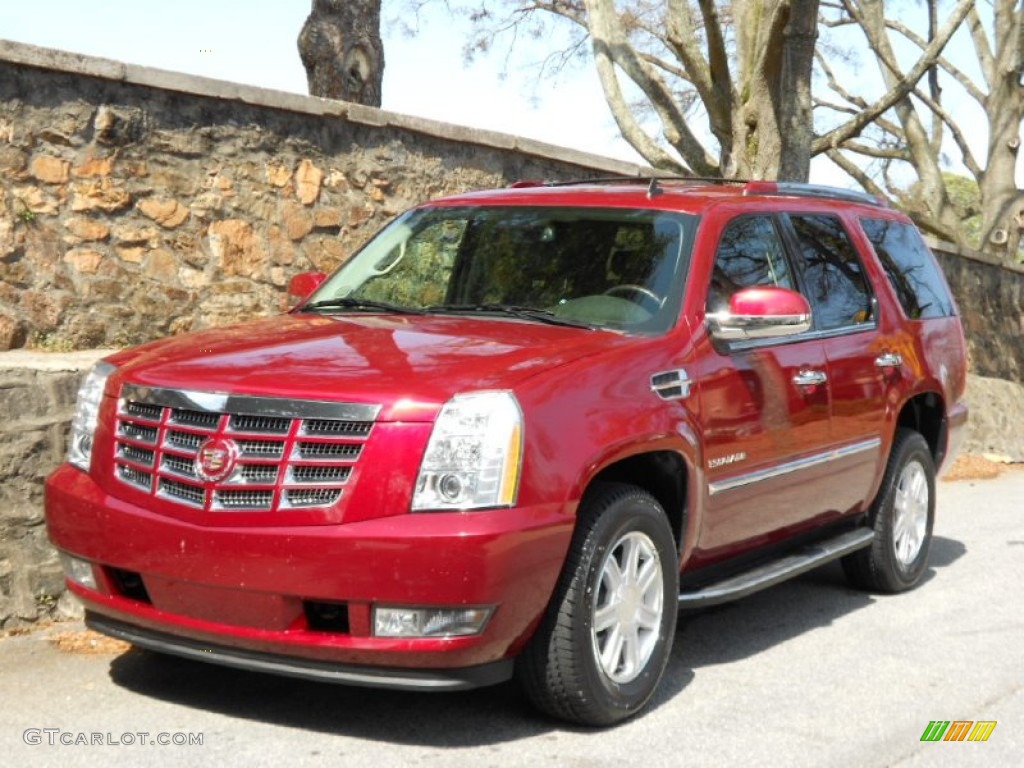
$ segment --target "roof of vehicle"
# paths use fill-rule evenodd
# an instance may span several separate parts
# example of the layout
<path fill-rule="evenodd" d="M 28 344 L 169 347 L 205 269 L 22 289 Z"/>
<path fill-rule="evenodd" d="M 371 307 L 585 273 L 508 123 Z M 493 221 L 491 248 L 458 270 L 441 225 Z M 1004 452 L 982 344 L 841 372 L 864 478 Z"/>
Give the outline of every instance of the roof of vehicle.
<path fill-rule="evenodd" d="M 798 198 L 881 208 L 889 207 L 885 201 L 862 192 L 825 186 L 790 182 L 702 179 L 668 176 L 602 178 L 573 181 L 519 181 L 507 188 L 467 193 L 435 200 L 429 205 L 522 205 L 532 203 L 546 205 L 606 205 L 612 207 L 640 207 L 695 211 L 711 202 L 744 199 L 760 199 Z"/>

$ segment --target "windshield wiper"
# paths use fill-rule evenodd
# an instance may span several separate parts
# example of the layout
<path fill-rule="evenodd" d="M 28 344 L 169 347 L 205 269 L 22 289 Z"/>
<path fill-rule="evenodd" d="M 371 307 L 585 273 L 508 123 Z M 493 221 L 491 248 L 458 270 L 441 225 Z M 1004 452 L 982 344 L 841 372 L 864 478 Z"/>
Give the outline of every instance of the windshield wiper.
<path fill-rule="evenodd" d="M 446 304 L 427 307 L 425 311 L 433 313 L 496 313 L 528 321 L 545 323 L 555 325 L 593 330 L 597 327 L 587 322 L 559 316 L 549 310 L 533 307 L 494 303 L 482 303 L 478 304 Z"/>
<path fill-rule="evenodd" d="M 318 311 L 322 309 L 351 309 L 363 311 L 380 311 L 399 314 L 426 314 L 423 310 L 393 304 L 385 302 L 353 297 L 338 297 L 334 298 L 319 300 L 305 305 L 300 308 L 299 312 Z"/>

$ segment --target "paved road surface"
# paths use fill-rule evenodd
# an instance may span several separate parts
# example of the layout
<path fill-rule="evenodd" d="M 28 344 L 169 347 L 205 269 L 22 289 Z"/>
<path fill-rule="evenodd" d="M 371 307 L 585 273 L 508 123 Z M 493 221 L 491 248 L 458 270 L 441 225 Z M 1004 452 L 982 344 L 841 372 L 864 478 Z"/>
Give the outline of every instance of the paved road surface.
<path fill-rule="evenodd" d="M 119 655 L 80 655 L 57 652 L 42 633 L 0 640 L 0 753 L 7 766 L 211 765 L 280 766 L 530 766 L 642 766 L 1020 766 L 1024 758 L 1024 471 L 1014 471 L 994 480 L 940 484 L 939 515 L 927 583 L 910 594 L 893 597 L 870 596 L 847 589 L 836 564 L 731 605 L 683 617 L 667 677 L 653 707 L 644 716 L 604 732 L 568 728 L 533 715 L 513 686 L 456 694 L 411 694 L 329 686 L 234 671 L 133 650 Z M 988 743 L 921 743 L 920 737 L 931 720 L 997 720 Z M 60 745 L 60 739 L 140 740 L 141 731 L 156 736 L 201 733 L 202 745 Z"/>

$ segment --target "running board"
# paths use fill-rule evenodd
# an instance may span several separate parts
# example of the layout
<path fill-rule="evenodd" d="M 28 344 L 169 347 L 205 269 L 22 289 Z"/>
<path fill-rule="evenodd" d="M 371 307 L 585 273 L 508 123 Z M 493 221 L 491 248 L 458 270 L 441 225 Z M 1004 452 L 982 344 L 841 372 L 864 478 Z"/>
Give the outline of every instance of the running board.
<path fill-rule="evenodd" d="M 741 598 L 777 584 L 870 545 L 874 537 L 874 530 L 863 527 L 842 534 L 833 538 L 802 547 L 796 551 L 737 575 L 708 585 L 697 590 L 680 593 L 678 600 L 680 608 L 697 608 L 721 603 Z"/>

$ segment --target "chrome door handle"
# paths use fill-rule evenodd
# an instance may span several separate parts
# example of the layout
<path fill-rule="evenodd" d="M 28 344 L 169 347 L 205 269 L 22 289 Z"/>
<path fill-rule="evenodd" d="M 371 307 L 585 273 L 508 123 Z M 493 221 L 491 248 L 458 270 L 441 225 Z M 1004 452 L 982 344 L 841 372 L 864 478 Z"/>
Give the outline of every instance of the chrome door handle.
<path fill-rule="evenodd" d="M 804 387 L 815 386 L 823 384 L 827 381 L 827 376 L 824 372 L 815 370 L 805 369 L 793 376 L 792 380 L 795 385 L 799 387 Z"/>
<path fill-rule="evenodd" d="M 897 368 L 901 367 L 903 363 L 902 356 L 897 353 L 888 352 L 882 354 L 875 359 L 875 366 L 879 368 Z"/>

